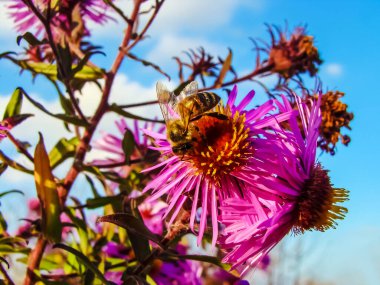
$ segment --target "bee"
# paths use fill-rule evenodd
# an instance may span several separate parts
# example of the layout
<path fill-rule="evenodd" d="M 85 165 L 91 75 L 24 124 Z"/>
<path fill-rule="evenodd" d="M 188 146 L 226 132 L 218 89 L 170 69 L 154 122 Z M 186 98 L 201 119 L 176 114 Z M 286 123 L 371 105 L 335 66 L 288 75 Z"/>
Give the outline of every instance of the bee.
<path fill-rule="evenodd" d="M 214 112 L 208 112 L 218 105 L 221 99 L 217 94 L 210 92 L 202 92 L 198 93 L 198 85 L 196 81 L 191 81 L 181 92 L 178 96 L 171 92 L 160 82 L 157 83 L 156 88 L 158 100 L 167 128 L 167 137 L 172 146 L 173 153 L 185 155 L 193 146 L 193 145 L 196 140 L 193 135 L 197 128 L 192 123 L 205 115 L 212 116 L 221 119 L 225 119 L 225 115 Z"/>

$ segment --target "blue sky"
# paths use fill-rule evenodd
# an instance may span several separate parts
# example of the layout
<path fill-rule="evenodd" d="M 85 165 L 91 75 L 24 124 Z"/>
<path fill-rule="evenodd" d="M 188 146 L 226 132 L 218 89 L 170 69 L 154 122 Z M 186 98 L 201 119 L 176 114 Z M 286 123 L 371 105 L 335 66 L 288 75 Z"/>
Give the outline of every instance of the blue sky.
<path fill-rule="evenodd" d="M 300 239 L 307 249 L 301 268 L 303 276 L 310 276 L 336 284 L 379 284 L 380 276 L 377 272 L 380 262 L 380 248 L 378 244 L 380 236 L 380 208 L 378 174 L 380 130 L 378 122 L 380 95 L 378 90 L 380 55 L 379 51 L 380 41 L 379 30 L 380 0 L 349 1 L 241 0 L 237 1 L 225 0 L 200 1 L 182 0 L 181 5 L 176 0 L 168 0 L 150 34 L 151 38 L 143 42 L 141 47 L 133 52 L 139 55 L 144 55 L 150 60 L 160 63 L 165 70 L 174 71 L 176 66 L 171 56 L 178 55 L 187 47 L 196 48 L 201 45 L 222 56 L 227 55 L 227 47 L 233 47 L 235 68 L 242 72 L 250 69 L 255 61 L 249 37 L 268 39 L 264 23 L 283 25 L 286 21 L 291 28 L 298 24 L 307 24 L 309 33 L 313 35 L 324 62 L 320 75 L 324 86 L 346 92 L 344 100 L 355 115 L 350 134 L 352 141 L 349 147 L 339 146 L 335 157 L 324 154 L 319 159 L 330 172 L 334 184 L 338 187 L 344 187 L 350 190 L 349 213 L 344 221 L 340 222 L 338 228 L 324 233 L 311 233 Z M 123 66 L 114 91 L 116 100 L 131 102 L 141 101 L 144 96 L 149 100 L 154 98 L 154 82 L 164 79 L 160 75 L 128 60 Z M 18 70 L 8 63 L 0 60 L 0 103 L 4 105 L 5 99 L 16 86 L 21 85 L 44 100 L 54 109 L 57 100 L 52 89 L 48 84 L 37 78 L 34 84 L 29 84 L 30 78 L 26 73 L 19 77 Z M 104 47 L 107 57 L 97 56 L 95 61 L 106 68 L 110 66 L 121 37 L 122 27 L 113 23 L 111 28 L 93 28 L 94 41 Z M 3 27 L 0 33 L 0 53 L 15 46 L 15 33 L 5 11 L 2 7 L 0 17 Z M 43 131 L 48 137 L 55 128 L 37 119 L 30 125 L 22 128 L 16 133 L 35 142 L 37 132 L 30 133 L 30 126 Z M 15 187 L 15 178 L 8 179 L 1 177 L 0 191 Z M 96 96 L 86 94 L 82 104 L 92 106 Z M 24 187 L 29 197 L 35 191 L 26 186 L 29 182 L 25 178 L 18 187 Z M 246 83 L 239 86 L 242 93 L 251 89 L 252 85 Z M 1 210 L 10 209 L 9 200 L 3 200 Z M 112 126 L 112 116 L 100 129 Z M 96 92 L 93 86 L 86 89 L 87 93 Z M 5 143 L 1 147 L 9 150 L 10 146 Z M 260 90 L 257 97 L 265 98 Z M 143 114 L 149 110 L 138 110 Z M 153 114 L 159 114 L 156 108 Z M 312 250 L 311 258 L 307 257 Z"/>

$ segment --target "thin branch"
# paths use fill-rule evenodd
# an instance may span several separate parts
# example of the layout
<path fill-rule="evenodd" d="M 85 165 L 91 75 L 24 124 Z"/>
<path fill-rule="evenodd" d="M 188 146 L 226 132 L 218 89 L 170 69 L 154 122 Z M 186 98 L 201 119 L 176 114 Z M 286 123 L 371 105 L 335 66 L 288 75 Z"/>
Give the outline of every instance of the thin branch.
<path fill-rule="evenodd" d="M 18 140 L 8 131 L 6 131 L 6 134 L 7 136 L 16 147 L 18 151 L 25 155 L 30 161 L 34 163 L 34 158 L 30 154 L 26 148 L 21 144 L 19 140 Z"/>
<path fill-rule="evenodd" d="M 136 0 L 134 8 L 131 15 L 131 21 L 128 22 L 128 26 L 119 51 L 109 72 L 106 73 L 105 84 L 101 100 L 95 113 L 90 122 L 90 124 L 85 130 L 81 140 L 78 145 L 74 159 L 74 162 L 72 166 L 65 177 L 63 185 L 58 188 L 61 205 L 64 205 L 67 197 L 72 186 L 78 175 L 82 169 L 82 165 L 93 135 L 99 122 L 108 109 L 108 101 L 115 76 L 120 67 L 125 55 L 123 50 L 129 43 L 132 37 L 133 28 L 138 16 L 142 0 Z"/>
<path fill-rule="evenodd" d="M 152 15 L 143 29 L 140 34 L 139 33 L 133 42 L 127 49 L 128 51 L 130 50 L 143 38 L 147 31 L 150 27 L 158 13 L 165 0 L 156 0 L 155 10 L 154 11 Z"/>
<path fill-rule="evenodd" d="M 118 105 L 118 107 L 123 108 L 128 108 L 139 107 L 149 105 L 158 104 L 158 100 L 151 100 L 153 101 L 148 101 L 140 103 L 130 104 L 122 105 Z"/>
<path fill-rule="evenodd" d="M 70 80 L 67 79 L 64 69 L 62 65 L 62 59 L 59 53 L 56 45 L 54 39 L 50 24 L 51 10 L 51 0 L 48 1 L 47 6 L 46 19 L 39 11 L 31 0 L 23 0 L 24 2 L 32 11 L 38 18 L 44 26 L 48 37 L 49 44 L 51 47 L 54 55 L 56 59 L 58 71 L 64 78 L 63 83 L 65 84 L 67 91 L 69 95 L 74 108 L 82 120 L 87 121 L 87 120 L 79 106 L 76 100 L 72 90 Z"/>
<path fill-rule="evenodd" d="M 123 18 L 126 23 L 130 24 L 131 22 L 131 21 L 123 12 L 120 8 L 115 5 L 112 1 L 108 0 L 103 0 L 103 2 L 110 6 L 119 16 Z"/>
<path fill-rule="evenodd" d="M 0 271 L 3 275 L 6 281 L 7 282 L 4 284 L 10 285 L 15 285 L 15 284 L 12 280 L 10 276 L 8 275 L 6 270 L 3 267 L 1 263 L 0 264 Z"/>
<path fill-rule="evenodd" d="M 274 67 L 271 65 L 267 65 L 256 69 L 252 72 L 244 76 L 237 78 L 234 79 L 228 82 L 223 83 L 220 87 L 223 88 L 232 85 L 234 85 L 240 82 L 248 80 L 252 80 L 255 77 L 259 75 L 261 75 L 271 70 Z M 209 90 L 216 89 L 216 85 L 214 83 L 212 86 L 206 87 L 199 90 L 200 92 Z"/>

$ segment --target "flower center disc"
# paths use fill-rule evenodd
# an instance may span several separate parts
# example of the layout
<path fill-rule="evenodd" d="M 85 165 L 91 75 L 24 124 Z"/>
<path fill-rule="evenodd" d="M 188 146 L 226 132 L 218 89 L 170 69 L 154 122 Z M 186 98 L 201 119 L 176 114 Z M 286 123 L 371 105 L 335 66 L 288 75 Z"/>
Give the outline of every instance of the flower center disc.
<path fill-rule="evenodd" d="M 313 169 L 311 177 L 306 181 L 301 194 L 298 199 L 297 220 L 293 230 L 296 233 L 302 233 L 307 230 L 313 230 L 324 231 L 330 228 L 335 228 L 337 219 L 343 219 L 348 210 L 344 207 L 336 205 L 336 203 L 340 203 L 346 201 L 348 198 L 348 191 L 341 188 L 333 188 L 326 170 L 323 169 L 319 163 Z"/>
<path fill-rule="evenodd" d="M 193 137 L 195 140 L 191 154 L 189 159 L 197 170 L 196 174 L 205 176 L 218 184 L 222 176 L 231 172 L 246 163 L 253 151 L 249 139 L 249 129 L 245 125 L 245 115 L 237 112 L 232 116 L 228 114 L 226 119 L 221 119 L 206 115 L 193 123 Z"/>

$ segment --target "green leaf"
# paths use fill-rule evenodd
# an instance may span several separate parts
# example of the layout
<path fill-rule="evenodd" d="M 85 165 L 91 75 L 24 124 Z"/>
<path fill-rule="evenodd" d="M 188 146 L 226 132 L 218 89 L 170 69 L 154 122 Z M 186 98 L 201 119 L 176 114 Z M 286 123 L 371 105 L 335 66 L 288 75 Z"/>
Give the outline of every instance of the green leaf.
<path fill-rule="evenodd" d="M 52 247 L 57 248 L 59 248 L 69 252 L 75 256 L 81 264 L 85 266 L 86 268 L 90 270 L 105 284 L 109 284 L 109 283 L 105 278 L 98 268 L 82 253 L 75 249 L 71 247 L 64 244 L 57 244 Z"/>
<path fill-rule="evenodd" d="M 112 196 L 98 197 L 86 200 L 86 205 L 85 205 L 87 209 L 93 209 L 102 207 L 109 204 L 113 204 L 118 203 L 119 205 L 122 201 L 121 196 L 117 195 L 118 196 Z"/>
<path fill-rule="evenodd" d="M 181 260 L 192 260 L 204 262 L 208 263 L 213 264 L 226 270 L 229 270 L 230 266 L 226 264 L 221 263 L 219 259 L 217 257 L 204 255 L 180 255 L 173 253 L 167 251 L 167 252 L 162 253 L 158 258 L 162 259 L 163 260 L 170 260 L 174 261 Z"/>
<path fill-rule="evenodd" d="M 91 177 L 85 174 L 85 177 L 90 186 L 92 191 L 95 198 L 97 198 L 101 197 L 98 192 L 96 188 L 95 184 L 91 178 Z"/>
<path fill-rule="evenodd" d="M 65 114 L 54 114 L 49 111 L 41 104 L 33 99 L 21 88 L 19 88 L 22 92 L 23 95 L 37 108 L 43 112 L 51 116 L 64 121 L 68 123 L 71 123 L 78 126 L 88 126 L 88 123 L 75 116 L 73 116 Z"/>
<path fill-rule="evenodd" d="M 100 217 L 97 219 L 97 223 L 102 222 L 107 222 L 112 223 L 125 229 L 141 237 L 152 241 L 159 245 L 160 245 L 160 242 L 157 236 L 158 235 L 153 234 L 145 225 L 142 221 L 130 214 L 126 213 L 115 213 L 117 214 L 108 215 Z"/>
<path fill-rule="evenodd" d="M 42 212 L 42 231 L 47 239 L 58 243 L 61 239 L 62 225 L 60 219 L 60 203 L 58 195 L 57 186 L 54 180 L 51 170 L 49 158 L 46 151 L 42 135 L 40 133 L 40 139 L 36 147 L 34 157 L 34 162 L 35 166 L 34 173 L 35 180 L 38 197 L 40 201 Z"/>
<path fill-rule="evenodd" d="M 21 110 L 22 102 L 22 95 L 21 90 L 17 88 L 13 93 L 8 103 L 4 113 L 3 118 L 4 119 L 20 114 Z"/>
<path fill-rule="evenodd" d="M 0 175 L 2 175 L 8 167 L 9 166 L 5 163 L 0 163 Z"/>
<path fill-rule="evenodd" d="M 51 168 L 53 169 L 57 166 L 63 162 L 68 158 L 74 156 L 76 148 L 79 142 L 79 138 L 75 137 L 69 140 L 65 138 L 60 139 L 50 152 L 49 155 L 49 159 L 51 164 Z"/>
<path fill-rule="evenodd" d="M 67 43 L 62 41 L 61 42 L 61 43 L 57 45 L 57 51 L 60 64 L 61 63 L 60 67 L 62 67 L 60 69 L 56 68 L 58 72 L 58 78 L 61 79 L 68 79 L 71 74 L 72 68 L 72 58 L 70 49 Z"/>
<path fill-rule="evenodd" d="M 223 65 L 220 71 L 219 75 L 214 84 L 215 86 L 215 88 L 220 88 L 222 85 L 225 77 L 228 71 L 230 70 L 232 62 L 232 51 L 233 50 L 229 49 L 229 52 L 226 58 L 223 63 Z"/>
<path fill-rule="evenodd" d="M 32 114 L 17 114 L 19 115 L 14 115 L 10 117 L 4 119 L 3 122 L 4 123 L 10 128 L 12 128 L 18 125 L 30 117 L 35 116 Z"/>
<path fill-rule="evenodd" d="M 18 170 L 29 174 L 33 174 L 33 171 L 30 170 L 18 163 L 14 161 L 7 156 L 0 150 L 0 160 L 1 160 L 6 164 L 11 167 Z"/>
<path fill-rule="evenodd" d="M 126 129 L 122 140 L 122 149 L 124 153 L 126 163 L 129 164 L 130 158 L 131 154 L 132 155 L 135 148 L 135 142 L 133 133 L 128 129 Z"/>
<path fill-rule="evenodd" d="M 0 210 L 0 234 L 2 234 L 7 231 L 7 223 L 2 214 Z"/>
<path fill-rule="evenodd" d="M 22 192 L 22 191 L 14 189 L 0 193 L 0 198 L 4 196 L 9 194 L 16 193 L 23 195 L 25 194 Z"/>
<path fill-rule="evenodd" d="M 33 47 L 36 46 L 46 43 L 47 43 L 47 40 L 45 40 L 41 41 L 36 38 L 32 33 L 28 32 L 27 32 L 22 35 L 17 37 L 17 45 L 20 45 L 21 40 L 23 39 L 28 42 L 29 45 Z"/>
<path fill-rule="evenodd" d="M 164 123 L 164 121 L 162 120 L 158 120 L 141 117 L 137 115 L 135 115 L 124 110 L 120 107 L 114 103 L 109 106 L 109 110 L 114 112 L 124 117 L 125 117 L 138 120 L 151 122 Z"/>

